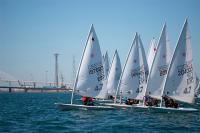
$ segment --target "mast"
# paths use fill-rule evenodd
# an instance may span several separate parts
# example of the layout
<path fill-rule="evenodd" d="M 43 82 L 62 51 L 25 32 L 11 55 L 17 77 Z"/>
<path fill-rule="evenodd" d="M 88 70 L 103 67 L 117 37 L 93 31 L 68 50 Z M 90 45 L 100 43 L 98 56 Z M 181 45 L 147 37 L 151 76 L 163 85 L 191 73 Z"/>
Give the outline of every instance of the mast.
<path fill-rule="evenodd" d="M 56 87 L 60 86 L 59 85 L 58 80 L 58 55 L 60 54 L 56 53 L 54 54 L 55 58 L 55 79 Z"/>

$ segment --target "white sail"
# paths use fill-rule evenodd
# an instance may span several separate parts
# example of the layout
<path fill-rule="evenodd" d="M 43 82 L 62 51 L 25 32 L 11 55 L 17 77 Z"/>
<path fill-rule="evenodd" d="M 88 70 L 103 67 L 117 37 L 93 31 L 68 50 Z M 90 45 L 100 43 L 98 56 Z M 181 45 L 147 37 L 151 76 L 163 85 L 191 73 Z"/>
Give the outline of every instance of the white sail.
<path fill-rule="evenodd" d="M 167 40 L 166 25 L 167 24 L 165 24 L 162 30 L 158 44 L 156 50 L 157 48 L 157 51 L 155 55 L 155 57 L 153 61 L 151 69 L 149 74 L 147 87 L 146 94 L 152 97 L 157 99 L 161 99 L 162 93 L 163 93 L 164 85 L 166 78 L 167 74 L 167 70 L 168 70 L 171 59 L 171 54 L 170 45 Z"/>
<path fill-rule="evenodd" d="M 156 40 L 157 39 L 153 38 L 150 43 L 150 47 L 148 53 L 147 60 L 149 68 L 150 71 L 155 55 L 156 51 L 157 51 L 156 46 Z"/>
<path fill-rule="evenodd" d="M 75 85 L 75 92 L 83 96 L 94 97 L 99 93 L 102 88 L 102 81 L 104 77 L 104 73 L 102 60 L 102 56 L 99 44 L 98 39 L 95 32 L 93 25 L 92 25 L 85 48 L 83 54 L 82 58 L 77 75 Z"/>
<path fill-rule="evenodd" d="M 106 81 L 109 73 L 109 71 L 110 67 L 108 54 L 107 51 L 103 59 L 104 71 L 104 79 L 106 79 Z"/>
<path fill-rule="evenodd" d="M 104 79 L 102 82 L 102 88 L 100 92 L 99 93 L 95 98 L 100 99 L 108 99 L 108 91 L 106 87 L 107 85 L 107 79 Z"/>
<path fill-rule="evenodd" d="M 140 37 L 139 35 L 139 40 L 140 44 L 139 42 L 140 57 L 139 60 L 140 58 L 140 67 L 141 65 L 140 70 L 140 74 L 139 79 L 140 77 L 139 83 L 140 93 L 138 94 L 138 98 L 139 96 L 141 101 L 144 97 L 146 92 L 147 80 L 149 72 L 149 69 L 146 57 L 145 50 L 144 50 L 142 42 Z"/>
<path fill-rule="evenodd" d="M 194 90 L 196 85 L 196 79 L 193 64 L 192 52 L 190 40 L 190 36 L 188 28 L 188 24 L 187 19 L 185 22 L 180 36 L 175 50 L 172 59 L 168 73 L 164 89 L 164 94 L 176 100 L 189 103 L 192 103 L 194 99 Z"/>
<path fill-rule="evenodd" d="M 96 98 L 105 99 L 107 99 L 109 95 L 113 95 L 113 97 L 116 93 L 116 91 L 118 83 L 121 73 L 121 64 L 118 54 L 117 50 L 116 50 L 114 55 L 113 58 L 113 59 L 110 70 L 109 69 L 109 73 L 107 79 L 104 79 L 103 84 L 102 90 L 101 90 L 99 94 Z"/>
<path fill-rule="evenodd" d="M 102 82 L 103 82 L 103 84 L 102 89 L 99 93 L 95 98 L 103 99 L 107 99 L 108 97 L 108 93 L 106 85 L 107 87 L 107 79 L 109 72 L 110 67 L 108 54 L 107 50 L 104 56 L 102 56 L 103 58 L 102 57 L 103 62 L 104 72 L 104 78 Z"/>
<path fill-rule="evenodd" d="M 117 50 L 116 50 L 114 55 L 113 58 L 109 74 L 107 81 L 107 85 L 108 95 L 110 95 L 114 96 L 116 93 L 117 87 L 120 77 L 122 69 L 121 70 L 121 65 L 120 58 L 119 58 Z"/>
<path fill-rule="evenodd" d="M 123 69 L 123 71 L 121 75 L 118 87 L 119 92 L 118 92 L 121 96 L 134 99 L 142 100 L 145 92 L 144 86 L 143 86 L 146 81 L 146 74 L 148 73 L 148 67 L 147 63 L 148 62 L 144 63 L 146 57 L 144 51 L 140 38 L 136 32 L 136 34 L 133 43 L 131 47 Z M 147 68 L 147 71 L 144 70 L 146 70 Z"/>

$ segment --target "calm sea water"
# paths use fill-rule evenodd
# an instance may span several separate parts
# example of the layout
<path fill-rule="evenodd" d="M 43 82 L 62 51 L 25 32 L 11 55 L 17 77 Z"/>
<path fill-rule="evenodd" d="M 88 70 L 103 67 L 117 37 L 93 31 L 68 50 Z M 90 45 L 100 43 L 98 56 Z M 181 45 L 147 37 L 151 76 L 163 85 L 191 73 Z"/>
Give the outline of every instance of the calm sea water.
<path fill-rule="evenodd" d="M 54 107 L 54 103 L 57 102 L 65 102 L 65 103 L 70 101 L 70 93 L 0 93 L 0 132 L 28 133 L 36 133 L 38 132 L 45 133 L 86 132 L 147 132 L 200 132 L 200 112 L 195 113 L 179 114 L 166 114 L 160 113 L 138 112 L 123 110 L 101 111 L 60 111 Z"/>

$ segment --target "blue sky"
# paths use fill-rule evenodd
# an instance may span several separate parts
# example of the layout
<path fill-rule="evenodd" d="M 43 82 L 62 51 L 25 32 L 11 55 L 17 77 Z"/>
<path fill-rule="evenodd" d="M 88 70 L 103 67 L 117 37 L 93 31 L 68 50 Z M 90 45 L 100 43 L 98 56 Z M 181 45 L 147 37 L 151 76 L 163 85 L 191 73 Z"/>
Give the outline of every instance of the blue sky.
<path fill-rule="evenodd" d="M 135 32 L 139 32 L 141 36 L 146 52 L 148 51 L 150 40 L 154 37 L 159 38 L 162 27 L 165 22 L 167 23 L 167 31 L 173 52 L 178 39 L 185 18 L 188 18 L 189 22 L 189 27 L 191 35 L 191 40 L 193 51 L 194 63 L 197 70 L 197 74 L 200 76 L 199 68 L 200 64 L 199 52 L 200 48 L 199 42 L 200 28 L 200 17 L 198 13 L 200 12 L 200 0 L 115 0 L 0 0 L 0 71 L 3 71 L 13 76 L 17 79 L 32 80 L 45 80 L 45 71 L 48 71 L 48 81 L 54 81 L 54 53 L 59 53 L 59 70 L 64 76 L 66 83 L 72 79 L 72 57 L 75 56 L 76 62 L 76 66 L 78 66 L 91 24 L 94 24 L 95 29 L 99 40 L 102 52 L 103 54 L 107 50 L 111 60 L 115 50 L 118 49 L 119 55 L 123 66 L 123 64 L 133 40 Z"/>

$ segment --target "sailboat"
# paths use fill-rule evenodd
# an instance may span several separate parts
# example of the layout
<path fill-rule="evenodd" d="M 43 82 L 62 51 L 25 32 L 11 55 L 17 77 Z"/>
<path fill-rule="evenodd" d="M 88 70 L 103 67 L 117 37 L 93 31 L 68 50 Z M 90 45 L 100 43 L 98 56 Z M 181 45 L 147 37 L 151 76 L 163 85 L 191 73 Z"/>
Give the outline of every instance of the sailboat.
<path fill-rule="evenodd" d="M 177 44 L 172 58 L 171 61 L 167 74 L 167 78 L 166 78 L 162 95 L 174 100 L 185 103 L 192 104 L 194 101 L 194 96 L 196 84 L 196 80 L 195 73 L 193 65 L 192 50 L 190 40 L 190 36 L 188 28 L 188 23 L 187 18 L 184 24 Z M 160 112 L 193 112 L 198 111 L 198 110 L 194 108 L 180 107 L 175 108 L 169 107 L 164 107 L 161 100 L 161 106 L 159 107 L 150 107 L 149 110 L 155 112 L 153 111 Z"/>
<path fill-rule="evenodd" d="M 155 55 L 156 51 L 157 51 L 156 46 L 156 40 L 157 39 L 153 38 L 150 43 L 150 47 L 148 53 L 147 60 L 149 68 L 150 71 Z"/>
<path fill-rule="evenodd" d="M 106 50 L 105 56 L 104 54 L 102 61 L 103 59 L 104 74 L 106 76 L 104 76 L 102 89 L 98 95 L 97 95 L 95 100 L 99 102 L 107 102 L 108 97 L 107 92 L 107 87 L 106 89 L 107 84 L 107 80 L 109 73 L 110 67 L 108 53 Z"/>
<path fill-rule="evenodd" d="M 120 96 L 120 103 L 116 103 L 116 99 L 113 104 L 105 104 L 107 105 L 119 108 L 131 108 L 134 106 L 122 103 L 121 100 L 123 98 L 133 99 L 137 100 L 142 101 L 146 91 L 146 89 L 145 91 L 148 73 L 148 67 L 144 50 L 140 36 L 136 33 L 135 37 L 130 49 L 121 75 L 120 78 L 116 93 L 116 97 L 117 99 L 117 96 Z"/>
<path fill-rule="evenodd" d="M 106 79 L 106 81 L 109 74 L 110 67 L 109 60 L 108 53 L 106 50 L 105 56 L 103 58 L 104 74 L 105 76 L 104 75 L 104 79 Z"/>
<path fill-rule="evenodd" d="M 119 56 L 117 51 L 116 49 L 113 57 L 113 58 L 111 67 L 109 76 L 108 77 L 108 81 L 107 85 L 108 95 L 113 96 L 115 95 L 117 87 L 120 77 L 122 69 L 121 68 L 121 64 Z"/>
<path fill-rule="evenodd" d="M 99 95 L 98 97 L 104 98 L 103 102 L 113 102 L 113 101 L 112 97 L 115 96 L 116 89 L 120 78 L 121 72 L 122 71 L 121 68 L 121 64 L 119 56 L 117 50 L 115 50 L 115 51 L 112 62 L 111 66 L 107 80 L 107 85 L 106 83 L 105 89 L 104 87 L 100 93 L 100 97 Z"/>
<path fill-rule="evenodd" d="M 93 98 L 97 96 L 101 90 L 102 88 L 104 76 L 104 70 L 102 60 L 102 56 L 100 48 L 98 39 L 94 29 L 93 25 L 92 25 L 90 30 L 88 38 L 83 53 L 78 70 L 75 81 L 72 93 L 71 99 L 71 103 L 69 104 L 60 103 L 56 103 L 57 107 L 62 110 L 85 109 L 88 110 L 88 109 L 95 110 L 107 110 L 112 109 L 112 107 L 106 106 L 96 106 L 98 105 L 90 106 L 86 105 L 74 104 L 73 101 L 74 93 L 75 93 L 82 96 L 93 97 Z"/>
<path fill-rule="evenodd" d="M 147 83 L 146 96 L 150 96 L 150 97 L 155 99 L 161 101 L 162 97 L 162 96 L 164 85 L 166 78 L 168 69 L 170 64 L 171 58 L 171 53 L 170 46 L 167 35 L 166 28 L 166 24 L 164 24 L 160 37 L 158 43 L 157 47 L 157 51 L 153 60 L 152 64 L 148 77 Z M 151 106 L 153 106 L 152 104 Z"/>

